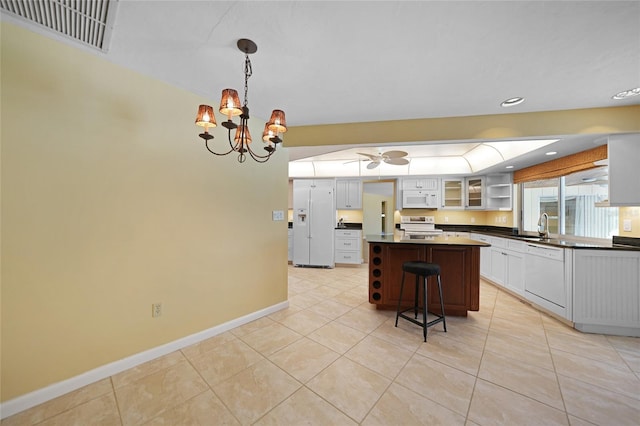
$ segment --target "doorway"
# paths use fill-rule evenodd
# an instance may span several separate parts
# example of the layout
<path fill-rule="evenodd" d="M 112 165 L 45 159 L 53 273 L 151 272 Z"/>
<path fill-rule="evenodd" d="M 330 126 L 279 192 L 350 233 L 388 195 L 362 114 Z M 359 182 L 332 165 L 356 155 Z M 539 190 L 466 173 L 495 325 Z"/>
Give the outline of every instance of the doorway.
<path fill-rule="evenodd" d="M 363 183 L 363 236 L 372 235 L 393 234 L 395 227 L 394 221 L 395 201 L 395 180 L 376 180 Z M 365 246 L 363 252 L 365 262 L 368 262 L 368 246 Z"/>

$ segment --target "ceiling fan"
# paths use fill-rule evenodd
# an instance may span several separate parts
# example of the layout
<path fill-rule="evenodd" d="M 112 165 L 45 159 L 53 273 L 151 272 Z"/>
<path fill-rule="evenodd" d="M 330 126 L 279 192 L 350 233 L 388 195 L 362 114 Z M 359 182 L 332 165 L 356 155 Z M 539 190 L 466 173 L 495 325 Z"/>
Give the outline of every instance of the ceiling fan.
<path fill-rule="evenodd" d="M 364 153 L 356 153 L 363 156 L 368 157 L 368 160 L 363 160 L 371 162 L 367 165 L 367 169 L 373 169 L 379 166 L 382 162 L 393 165 L 405 165 L 409 163 L 409 160 L 405 158 L 408 154 L 407 152 L 396 150 L 392 151 L 388 151 L 377 155 Z"/>

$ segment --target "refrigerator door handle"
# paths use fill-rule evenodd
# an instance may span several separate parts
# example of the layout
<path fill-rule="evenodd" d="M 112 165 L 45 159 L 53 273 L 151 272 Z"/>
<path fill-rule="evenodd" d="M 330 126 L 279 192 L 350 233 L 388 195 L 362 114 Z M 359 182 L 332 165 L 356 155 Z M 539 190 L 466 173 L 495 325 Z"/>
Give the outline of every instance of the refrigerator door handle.
<path fill-rule="evenodd" d="M 309 200 L 308 202 L 309 210 L 308 210 L 310 214 L 308 220 L 309 220 L 308 227 L 308 234 L 307 238 L 310 239 L 312 238 L 311 232 L 312 226 L 312 222 L 311 224 L 313 213 L 312 215 L 313 209 L 312 211 L 313 205 L 313 201 L 310 194 Z"/>

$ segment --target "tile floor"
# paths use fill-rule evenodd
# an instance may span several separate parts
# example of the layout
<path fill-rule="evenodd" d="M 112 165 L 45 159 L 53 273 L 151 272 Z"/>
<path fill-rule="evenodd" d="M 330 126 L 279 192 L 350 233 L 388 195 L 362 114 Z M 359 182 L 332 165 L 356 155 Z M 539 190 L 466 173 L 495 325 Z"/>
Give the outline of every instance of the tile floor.
<path fill-rule="evenodd" d="M 393 312 L 378 311 L 367 302 L 367 268 L 363 267 L 338 267 L 333 270 L 289 267 L 290 308 L 106 379 L 4 420 L 1 425 L 238 425 L 411 425 L 415 424 L 438 425 L 555 425 L 640 425 L 640 339 L 586 334 L 581 334 L 484 282 L 481 288 L 481 309 L 465 318 L 448 317 L 448 333 L 443 332 L 441 323 L 429 329 L 428 343 L 423 343 L 420 328 L 403 320 L 395 329 Z"/>

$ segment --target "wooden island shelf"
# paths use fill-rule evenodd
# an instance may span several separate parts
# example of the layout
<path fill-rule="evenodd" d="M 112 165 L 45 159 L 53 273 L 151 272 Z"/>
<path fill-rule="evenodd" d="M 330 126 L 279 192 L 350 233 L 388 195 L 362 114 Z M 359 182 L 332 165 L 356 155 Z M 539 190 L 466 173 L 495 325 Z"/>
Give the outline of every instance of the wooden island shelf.
<path fill-rule="evenodd" d="M 423 261 L 440 264 L 441 277 L 445 310 L 446 315 L 457 316 L 467 316 L 467 311 L 479 311 L 480 265 L 480 247 L 486 247 L 490 244 L 465 238 L 441 236 L 425 236 L 407 238 L 397 235 L 367 235 L 366 239 L 369 244 L 369 302 L 376 305 L 378 309 L 397 309 L 402 273 L 402 264 L 407 261 Z M 440 312 L 440 303 L 436 285 L 429 285 L 428 308 L 436 312 Z M 413 306 L 414 294 L 414 285 L 406 285 L 403 297 L 403 306 Z M 408 273 L 407 284 L 415 282 L 415 276 Z M 436 279 L 431 276 L 429 280 Z"/>

